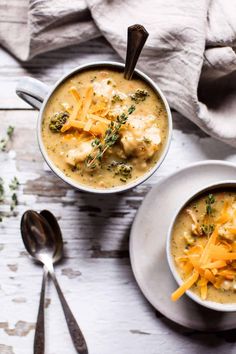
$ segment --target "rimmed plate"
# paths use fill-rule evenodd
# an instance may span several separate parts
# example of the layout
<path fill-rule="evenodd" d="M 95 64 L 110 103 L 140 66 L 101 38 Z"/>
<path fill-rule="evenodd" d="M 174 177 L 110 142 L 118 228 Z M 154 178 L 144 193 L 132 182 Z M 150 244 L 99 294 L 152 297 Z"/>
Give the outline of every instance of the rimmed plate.
<path fill-rule="evenodd" d="M 176 302 L 172 302 L 170 298 L 171 294 L 178 286 L 171 273 L 168 266 L 165 249 L 167 232 L 171 221 L 176 212 L 189 195 L 211 183 L 226 180 L 236 180 L 236 164 L 214 160 L 209 160 L 192 164 L 186 168 L 182 169 L 159 182 L 147 195 L 137 213 L 131 230 L 130 241 L 130 251 L 131 263 L 134 275 L 143 294 L 156 309 L 168 318 L 177 323 L 189 328 L 206 331 L 218 331 L 236 328 L 236 313 L 217 312 L 203 307 L 195 303 L 185 295 Z"/>

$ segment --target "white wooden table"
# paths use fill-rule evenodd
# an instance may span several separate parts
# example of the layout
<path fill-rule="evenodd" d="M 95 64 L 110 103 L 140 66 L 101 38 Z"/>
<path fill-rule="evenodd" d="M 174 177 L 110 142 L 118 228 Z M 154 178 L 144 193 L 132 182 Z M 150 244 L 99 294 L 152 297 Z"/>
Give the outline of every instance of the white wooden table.
<path fill-rule="evenodd" d="M 33 337 L 41 284 L 42 268 L 32 263 L 24 249 L 21 239 L 19 224 L 22 213 L 27 209 L 41 210 L 45 208 L 50 209 L 58 218 L 63 232 L 65 244 L 65 260 L 55 269 L 67 299 L 84 332 L 91 354 L 113 354 L 206 353 L 236 353 L 234 342 L 236 338 L 236 331 L 214 334 L 204 334 L 179 327 L 166 319 L 152 308 L 142 295 L 134 279 L 130 265 L 128 249 L 129 233 L 134 216 L 144 197 L 154 183 L 180 168 L 192 162 L 207 159 L 221 159 L 236 162 L 236 150 L 207 136 L 191 123 L 174 112 L 174 130 L 172 143 L 168 156 L 156 174 L 145 184 L 127 193 L 110 196 L 98 196 L 81 193 L 70 188 L 51 173 L 45 165 L 38 148 L 35 131 L 37 112 L 31 109 L 18 99 L 14 92 L 17 79 L 23 75 L 29 75 L 40 79 L 49 84 L 54 82 L 64 73 L 77 65 L 96 60 L 120 60 L 109 45 L 103 39 L 98 39 L 82 45 L 53 52 L 38 57 L 25 64 L 21 65 L 5 51 L 0 50 L 0 136 L 4 135 L 6 128 L 10 125 L 15 126 L 15 135 L 7 153 L 0 153 L 0 175 L 7 181 L 16 176 L 20 179 L 19 204 L 16 209 L 16 216 L 6 217 L 0 227 L 0 354 L 32 354 Z M 46 354 L 75 354 L 67 329 L 62 311 L 53 286 L 49 283 L 46 298 Z M 7 212 L 10 205 L 0 204 L 0 210 Z"/>

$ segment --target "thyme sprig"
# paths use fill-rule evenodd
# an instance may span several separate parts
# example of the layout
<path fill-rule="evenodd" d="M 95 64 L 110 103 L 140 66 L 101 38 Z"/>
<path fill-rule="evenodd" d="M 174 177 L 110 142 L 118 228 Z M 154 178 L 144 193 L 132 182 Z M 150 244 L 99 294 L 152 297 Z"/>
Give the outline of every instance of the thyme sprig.
<path fill-rule="evenodd" d="M 212 205 L 215 203 L 215 198 L 213 194 L 209 194 L 206 199 L 205 201 L 206 205 L 206 214 L 209 215 L 207 216 L 212 215 L 213 211 Z"/>
<path fill-rule="evenodd" d="M 119 116 L 118 116 L 116 121 L 111 121 L 105 133 L 104 139 L 100 139 L 96 138 L 92 143 L 93 151 L 87 157 L 85 161 L 85 164 L 87 168 L 89 168 L 93 169 L 97 167 L 97 164 L 101 164 L 101 163 L 103 156 L 107 150 L 108 149 L 116 143 L 120 136 L 120 130 L 123 125 L 127 122 L 128 118 L 129 115 L 133 113 L 135 109 L 135 105 L 131 105 L 128 110 L 127 113 L 123 113 Z"/>
<path fill-rule="evenodd" d="M 215 226 L 213 222 L 213 218 L 212 218 L 214 210 L 213 205 L 215 202 L 215 198 L 213 194 L 208 194 L 205 200 L 206 208 L 204 221 L 205 221 L 201 226 L 201 230 L 202 234 L 204 234 L 208 236 L 210 236 L 214 230 Z"/>
<path fill-rule="evenodd" d="M 13 211 L 18 203 L 17 191 L 20 183 L 19 182 L 17 178 L 18 177 L 14 177 L 9 184 L 7 192 L 6 192 L 4 179 L 0 176 L 0 203 L 10 203 L 10 213 L 5 213 L 4 215 L 2 211 L 0 211 L 0 221 L 1 223 L 3 219 L 3 215 L 9 216 L 14 215 Z M 14 127 L 12 126 L 8 126 L 5 137 L 0 140 L 0 149 L 3 153 L 7 150 L 7 146 L 10 140 L 12 140 L 14 133 Z M 11 198 L 9 202 L 9 197 Z M 9 192 L 10 190 L 10 194 L 9 196 Z"/>
<path fill-rule="evenodd" d="M 13 212 L 15 208 L 18 204 L 18 200 L 17 191 L 19 187 L 20 184 L 18 179 L 16 178 L 18 177 L 14 177 L 11 181 L 8 186 L 10 191 L 11 191 L 10 211 Z M 4 180 L 0 177 L 0 202 L 5 203 L 3 202 L 7 202 L 8 199 L 6 195 L 5 194 Z M 1 214 L 0 217 L 0 222 L 2 222 L 3 218 Z M 6 214 L 9 216 L 13 215 L 10 213 L 11 214 Z"/>

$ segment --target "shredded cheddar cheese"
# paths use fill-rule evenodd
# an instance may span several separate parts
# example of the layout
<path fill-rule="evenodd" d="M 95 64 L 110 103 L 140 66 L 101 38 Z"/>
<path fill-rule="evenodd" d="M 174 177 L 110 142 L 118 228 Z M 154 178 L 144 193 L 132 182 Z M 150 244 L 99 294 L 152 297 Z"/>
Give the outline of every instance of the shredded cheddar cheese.
<path fill-rule="evenodd" d="M 100 136 L 104 134 L 108 127 L 111 121 L 109 113 L 110 113 L 110 104 L 108 99 L 101 97 L 96 98 L 96 103 L 93 103 L 93 99 L 94 91 L 91 85 L 86 88 L 83 98 L 75 86 L 70 87 L 69 92 L 73 97 L 75 102 L 73 108 L 68 108 L 70 111 L 70 115 L 66 123 L 61 127 L 61 132 L 64 133 L 71 129 L 71 128 L 80 130 L 92 135 L 93 136 Z"/>

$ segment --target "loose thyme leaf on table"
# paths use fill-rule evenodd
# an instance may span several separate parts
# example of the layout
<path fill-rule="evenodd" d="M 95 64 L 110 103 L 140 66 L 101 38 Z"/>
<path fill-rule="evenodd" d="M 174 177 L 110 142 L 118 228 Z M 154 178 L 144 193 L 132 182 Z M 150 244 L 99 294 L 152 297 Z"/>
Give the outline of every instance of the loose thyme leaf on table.
<path fill-rule="evenodd" d="M 11 197 L 10 210 L 13 211 L 15 207 L 18 203 L 18 199 L 16 191 L 17 190 L 19 186 L 19 182 L 17 178 L 18 177 L 14 177 L 9 184 L 9 188 L 12 192 Z M 14 132 L 14 128 L 13 126 L 9 126 L 6 132 L 6 136 L 0 140 L 0 151 L 4 152 L 6 150 L 8 142 L 12 139 Z M 0 202 L 4 202 L 5 200 L 5 194 L 4 181 L 0 176 Z M 1 223 L 3 219 L 1 215 L 0 214 L 0 221 Z"/>
<path fill-rule="evenodd" d="M 12 191 L 13 189 L 13 191 L 18 189 L 20 183 L 19 182 L 18 178 L 15 176 L 14 176 L 13 180 L 12 178 L 10 185 L 9 183 L 9 187 Z"/>
<path fill-rule="evenodd" d="M 17 195 L 16 190 L 18 190 L 19 186 L 19 181 L 15 175 L 14 177 L 11 181 L 9 185 L 9 189 L 14 192 L 12 193 L 11 198 L 10 210 L 13 211 L 18 204 L 18 199 Z"/>
<path fill-rule="evenodd" d="M 2 178 L 0 176 L 0 202 L 3 202 L 4 201 L 5 193 L 4 182 Z M 3 218 L 0 212 L 0 222 L 4 221 L 3 220 Z"/>
<path fill-rule="evenodd" d="M 12 139 L 14 131 L 14 127 L 13 126 L 9 126 L 7 129 L 6 134 L 6 136 L 0 140 L 0 149 L 1 151 L 5 151 L 8 143 L 10 139 L 11 140 Z"/>
<path fill-rule="evenodd" d="M 107 149 L 114 145 L 117 141 L 119 139 L 120 133 L 119 135 L 120 129 L 125 123 L 126 123 L 128 119 L 128 115 L 132 114 L 135 110 L 135 106 L 131 105 L 128 109 L 128 114 L 123 113 L 119 116 L 118 116 L 116 121 L 111 121 L 106 132 L 104 137 L 102 140 L 97 138 L 92 142 L 93 150 L 93 152 L 87 156 L 87 158 L 85 162 L 86 167 L 89 168 L 93 169 L 97 167 L 96 161 L 101 164 L 102 158 Z"/>
<path fill-rule="evenodd" d="M 11 199 L 10 210 L 13 211 L 18 204 L 18 198 L 16 193 L 14 192 L 11 197 Z"/>
<path fill-rule="evenodd" d="M 14 131 L 14 127 L 13 126 L 9 126 L 7 129 L 7 136 L 11 139 L 13 135 Z"/>
<path fill-rule="evenodd" d="M 4 189 L 4 182 L 2 178 L 0 176 L 0 201 L 1 203 L 4 199 L 5 190 Z"/>
<path fill-rule="evenodd" d="M 10 196 L 11 199 L 10 204 L 10 211 L 12 212 L 18 204 L 18 200 L 17 191 L 19 187 L 19 179 L 18 181 L 17 177 L 14 177 L 9 184 L 9 190 L 12 192 Z M 0 202 L 4 202 L 5 200 L 5 195 L 4 182 L 2 178 L 0 178 Z M 0 221 L 1 223 L 3 219 L 1 215 L 0 216 Z M 9 214 L 10 217 L 13 214 Z"/>

